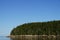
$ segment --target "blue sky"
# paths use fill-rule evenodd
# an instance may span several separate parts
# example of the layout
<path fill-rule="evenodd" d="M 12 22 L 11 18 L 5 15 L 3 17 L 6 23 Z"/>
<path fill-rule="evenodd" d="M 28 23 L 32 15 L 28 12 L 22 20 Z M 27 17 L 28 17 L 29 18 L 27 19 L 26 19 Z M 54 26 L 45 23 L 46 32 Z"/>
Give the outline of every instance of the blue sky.
<path fill-rule="evenodd" d="M 30 22 L 38 22 L 45 21 L 56 20 L 60 20 L 60 0 L 0 0 L 0 36 L 4 36 L 9 35 L 9 34 L 13 28 L 14 28 L 19 25 Z"/>

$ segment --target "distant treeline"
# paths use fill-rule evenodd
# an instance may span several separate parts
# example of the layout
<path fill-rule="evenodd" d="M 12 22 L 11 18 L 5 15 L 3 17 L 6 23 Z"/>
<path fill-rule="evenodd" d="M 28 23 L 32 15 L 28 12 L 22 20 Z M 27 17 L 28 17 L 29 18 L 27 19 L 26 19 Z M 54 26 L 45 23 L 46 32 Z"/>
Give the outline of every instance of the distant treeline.
<path fill-rule="evenodd" d="M 44 22 L 38 22 L 26 23 L 18 26 L 11 31 L 10 35 L 60 35 L 60 20 L 56 21 L 52 21 Z"/>

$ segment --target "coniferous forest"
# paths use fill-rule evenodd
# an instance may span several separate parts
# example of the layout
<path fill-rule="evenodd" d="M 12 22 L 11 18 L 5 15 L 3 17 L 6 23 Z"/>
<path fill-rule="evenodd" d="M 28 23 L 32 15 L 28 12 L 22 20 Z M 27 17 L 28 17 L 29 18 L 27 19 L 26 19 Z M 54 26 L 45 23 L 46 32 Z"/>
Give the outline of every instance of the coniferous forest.
<path fill-rule="evenodd" d="M 60 35 L 60 20 L 56 20 L 58 21 L 54 21 L 42 22 L 35 22 L 27 23 L 20 25 L 15 28 L 14 27 L 10 34 L 11 35 Z"/>

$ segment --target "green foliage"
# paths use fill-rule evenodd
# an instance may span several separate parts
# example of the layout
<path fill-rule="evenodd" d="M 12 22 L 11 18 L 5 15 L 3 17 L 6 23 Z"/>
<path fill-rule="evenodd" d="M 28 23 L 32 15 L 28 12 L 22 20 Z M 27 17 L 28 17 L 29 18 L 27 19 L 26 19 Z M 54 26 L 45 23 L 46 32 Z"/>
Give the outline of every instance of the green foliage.
<path fill-rule="evenodd" d="M 55 21 L 43 22 L 36 22 L 30 23 L 26 23 L 22 25 L 20 25 L 15 28 L 11 31 L 10 35 L 60 35 L 60 19 L 59 21 Z"/>

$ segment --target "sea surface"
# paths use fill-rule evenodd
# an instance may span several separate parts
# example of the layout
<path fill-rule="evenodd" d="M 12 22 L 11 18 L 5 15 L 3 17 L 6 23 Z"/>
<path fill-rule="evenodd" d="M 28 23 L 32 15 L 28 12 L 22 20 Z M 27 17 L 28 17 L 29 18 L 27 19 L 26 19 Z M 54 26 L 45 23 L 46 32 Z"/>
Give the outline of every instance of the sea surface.
<path fill-rule="evenodd" d="M 10 40 L 10 38 L 4 36 L 0 36 L 0 40 Z"/>

